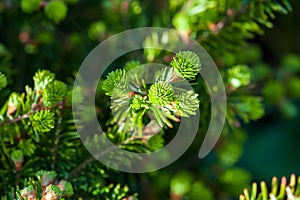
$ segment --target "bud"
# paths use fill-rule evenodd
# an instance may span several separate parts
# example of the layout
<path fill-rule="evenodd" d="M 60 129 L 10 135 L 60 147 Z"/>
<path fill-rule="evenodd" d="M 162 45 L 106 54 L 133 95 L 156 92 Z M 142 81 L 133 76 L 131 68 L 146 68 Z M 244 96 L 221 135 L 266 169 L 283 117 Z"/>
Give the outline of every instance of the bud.
<path fill-rule="evenodd" d="M 14 150 L 11 154 L 11 158 L 14 163 L 16 171 L 20 171 L 22 167 L 23 161 L 24 161 L 23 152 L 20 150 Z"/>

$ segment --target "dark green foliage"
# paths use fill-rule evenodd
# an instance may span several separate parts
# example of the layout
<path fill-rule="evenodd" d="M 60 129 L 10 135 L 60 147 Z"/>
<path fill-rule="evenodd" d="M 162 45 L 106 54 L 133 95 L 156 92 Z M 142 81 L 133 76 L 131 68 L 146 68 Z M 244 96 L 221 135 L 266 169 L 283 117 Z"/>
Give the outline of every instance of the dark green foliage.
<path fill-rule="evenodd" d="M 267 101 L 271 103 L 275 103 L 278 102 L 283 99 L 285 91 L 283 86 L 280 82 L 274 81 L 269 81 L 265 86 L 262 92 L 263 92 L 263 94 L 266 98 Z"/>
<path fill-rule="evenodd" d="M 238 97 L 239 104 L 236 105 L 235 108 L 239 116 L 240 117 L 241 117 L 243 121 L 247 123 L 251 120 L 256 120 L 260 118 L 264 115 L 264 110 L 261 104 L 261 99 L 260 99 L 256 97 L 240 97 L 239 99 Z"/>
<path fill-rule="evenodd" d="M 239 191 L 242 191 L 244 187 L 248 185 L 251 179 L 250 173 L 242 169 L 237 168 L 233 168 L 225 171 L 220 175 L 219 180 L 221 184 L 224 187 L 236 196 L 241 192 L 237 192 Z"/>
<path fill-rule="evenodd" d="M 87 183 L 92 185 L 82 188 L 80 182 L 82 178 L 78 177 L 77 170 L 86 166 L 84 160 L 88 154 L 84 151 L 74 127 L 69 105 L 66 104 L 67 92 L 67 87 L 63 82 L 56 80 L 54 74 L 46 70 L 39 70 L 34 76 L 34 89 L 26 86 L 26 93 L 12 93 L 2 109 L 0 132 L 6 134 L 2 135 L 1 158 L 2 166 L 0 172 L 2 179 L 1 189 L 3 197 L 14 195 L 14 190 L 8 190 L 8 188 L 15 184 L 15 176 L 17 176 L 17 187 L 25 189 L 16 190 L 19 199 L 42 199 L 42 197 L 50 199 L 57 199 L 72 196 L 75 190 L 77 195 L 89 198 L 93 196 L 106 196 L 110 199 L 109 194 L 117 198 L 128 196 L 128 189 L 121 189 L 121 185 L 114 186 L 114 185 L 103 186 L 97 193 L 90 190 L 98 190 L 94 183 Z M 29 177 L 33 175 L 34 171 L 38 171 L 36 174 L 38 182 Z M 96 166 L 88 165 L 93 168 L 97 166 L 99 171 L 104 167 L 96 163 Z M 148 149 L 147 145 L 144 141 L 141 145 Z M 26 172 L 26 177 L 20 174 Z M 85 178 L 91 180 L 90 175 Z M 43 171 L 51 169 L 56 171 Z M 123 148 L 127 148 L 125 142 Z M 70 183 L 65 179 L 71 179 Z M 94 160 L 89 157 L 90 162 Z"/>
<path fill-rule="evenodd" d="M 146 1 L 134 0 L 130 1 L 108 0 L 95 1 L 61 0 L 21 0 L 19 4 L 15 1 L 0 2 L 1 19 L 0 70 L 1 107 L 0 112 L 0 189 L 1 199 L 42 199 L 46 194 L 48 199 L 100 199 L 115 200 L 136 199 L 140 195 L 142 199 L 201 199 L 210 200 L 235 198 L 250 182 L 251 176 L 249 172 L 236 166 L 243 152 L 243 146 L 246 139 L 246 132 L 241 130 L 242 124 L 257 120 L 277 107 L 288 117 L 296 116 L 295 102 L 300 96 L 300 82 L 297 76 L 300 71 L 300 57 L 294 54 L 286 56 L 277 68 L 262 62 L 260 47 L 251 45 L 248 41 L 272 26 L 273 19 L 279 14 L 285 14 L 293 10 L 287 0 L 276 1 L 242 0 L 181 1 L 176 0 L 160 1 Z M 171 47 L 180 40 L 171 34 L 161 38 L 156 34 L 147 37 L 143 44 L 158 48 L 134 51 L 114 62 L 109 74 L 101 79 L 97 91 L 95 105 L 98 119 L 104 131 L 86 139 L 85 144 L 99 146 L 100 134 L 104 134 L 117 146 L 127 151 L 143 153 L 158 151 L 171 141 L 183 117 L 190 117 L 200 112 L 199 130 L 194 143 L 180 160 L 167 168 L 151 174 L 135 175 L 118 172 L 108 168 L 99 162 L 85 149 L 75 128 L 71 105 L 72 101 L 81 102 L 85 91 L 72 87 L 75 74 L 88 52 L 100 42 L 112 35 L 128 29 L 150 26 L 173 28 L 180 32 L 183 42 L 189 36 L 202 45 L 216 63 L 223 78 L 227 93 L 226 122 L 218 143 L 207 159 L 198 160 L 196 156 L 212 117 L 218 121 L 218 116 L 211 116 L 211 104 L 206 85 L 198 71 L 205 69 L 206 60 L 201 60 L 195 52 L 181 50 L 176 55 L 159 49 L 167 39 Z M 148 71 L 138 67 L 143 63 L 157 62 L 170 67 L 159 68 L 153 76 Z M 292 199 L 300 198 L 292 177 L 291 192 L 284 188 L 280 193 Z M 268 199 L 268 193 L 278 196 L 274 188 L 267 193 L 266 185 L 262 183 L 262 193 L 258 199 Z M 127 163 L 129 158 L 115 154 L 108 150 L 101 153 Z M 255 200 L 258 193 L 254 184 L 251 199 L 248 192 L 239 198 Z M 90 121 L 90 108 L 81 112 L 87 113 L 84 123 Z M 220 88 L 213 87 L 211 93 L 216 91 Z M 33 75 L 33 87 L 23 85 L 32 83 Z M 265 113 L 264 104 L 269 108 Z M 99 67 L 103 63 L 99 59 Z M 151 79 L 151 83 L 144 81 Z"/>
<path fill-rule="evenodd" d="M 298 77 L 292 77 L 294 78 L 290 78 L 288 81 L 287 86 L 288 94 L 293 98 L 299 98 L 300 96 L 300 78 Z"/>
<path fill-rule="evenodd" d="M 258 66 L 254 68 L 253 72 L 258 82 L 264 82 L 261 93 L 265 100 L 268 105 L 276 106 L 280 111 L 284 117 L 291 118 L 295 117 L 298 113 L 298 109 L 295 102 L 299 97 L 299 81 L 298 74 L 300 70 L 300 58 L 293 54 L 289 54 L 284 56 L 279 66 L 277 71 L 271 71 L 275 66 L 264 65 L 258 64 Z"/>
<path fill-rule="evenodd" d="M 204 179 L 200 179 L 196 177 L 191 173 L 186 171 L 183 171 L 178 173 L 173 176 L 170 182 L 170 187 L 171 197 L 184 198 L 193 199 L 191 200 L 203 199 L 214 200 L 215 196 L 211 188 L 206 184 Z M 243 170 L 239 169 L 230 169 L 221 174 L 217 181 L 218 183 L 217 187 L 228 190 L 231 190 L 232 194 L 239 195 L 238 191 L 243 189 L 242 185 L 247 185 L 250 179 L 249 173 Z M 236 178 L 238 174 L 239 178 Z"/>

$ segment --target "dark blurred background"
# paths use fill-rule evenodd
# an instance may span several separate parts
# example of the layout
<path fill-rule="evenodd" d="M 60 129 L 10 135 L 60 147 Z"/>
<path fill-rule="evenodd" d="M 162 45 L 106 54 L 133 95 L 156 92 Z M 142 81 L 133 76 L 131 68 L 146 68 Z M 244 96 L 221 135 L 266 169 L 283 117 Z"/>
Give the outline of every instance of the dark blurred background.
<path fill-rule="evenodd" d="M 253 174 L 253 178 L 257 181 L 264 180 L 271 180 L 271 177 L 276 176 L 288 176 L 292 173 L 300 174 L 300 158 L 299 154 L 300 140 L 300 125 L 299 127 L 300 116 L 299 111 L 294 118 L 286 118 L 277 110 L 269 110 L 269 113 L 262 119 L 247 126 L 248 135 L 248 139 L 245 145 L 245 151 L 239 163 L 239 165 L 246 168 Z M 264 61 L 270 64 L 275 69 L 282 64 L 283 57 L 288 54 L 295 54 L 300 55 L 300 1 L 291 1 L 293 8 L 293 12 L 288 15 L 278 15 L 274 22 L 274 28 L 270 29 L 265 29 L 265 35 L 261 36 L 256 36 L 254 40 L 250 42 L 259 44 L 262 49 L 263 57 Z M 298 108 L 300 108 L 300 101 L 295 101 Z"/>

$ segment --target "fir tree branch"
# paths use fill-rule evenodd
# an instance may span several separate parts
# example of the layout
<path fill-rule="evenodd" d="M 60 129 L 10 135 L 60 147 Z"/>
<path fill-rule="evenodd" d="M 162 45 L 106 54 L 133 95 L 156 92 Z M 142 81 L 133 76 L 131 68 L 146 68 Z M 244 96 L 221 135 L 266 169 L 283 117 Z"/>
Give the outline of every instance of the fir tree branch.
<path fill-rule="evenodd" d="M 55 106 L 54 106 L 50 108 L 43 107 L 39 107 L 36 109 L 34 109 L 24 114 L 12 119 L 7 119 L 1 122 L 0 121 L 0 126 L 3 126 L 5 124 L 13 124 L 13 123 L 21 121 L 28 118 L 33 114 L 34 114 L 39 111 L 44 110 L 53 110 L 57 107 Z M 59 102 L 58 105 L 59 107 L 61 104 L 61 102 Z"/>
<path fill-rule="evenodd" d="M 91 157 L 83 162 L 70 172 L 69 177 L 66 179 L 69 180 L 82 170 L 89 164 L 95 161 L 96 160 L 92 155 Z"/>
<path fill-rule="evenodd" d="M 243 6 L 235 13 L 231 16 L 227 17 L 227 18 L 216 23 L 215 24 L 214 28 L 209 33 L 206 37 L 203 37 L 202 35 L 196 40 L 200 42 L 203 41 L 203 38 L 207 38 L 206 39 L 212 35 L 216 35 L 216 34 L 220 33 L 221 30 L 229 26 L 240 17 L 247 13 L 250 9 L 250 1 Z"/>
<path fill-rule="evenodd" d="M 20 182 L 20 174 L 21 170 L 17 170 L 16 173 L 16 186 L 18 186 Z"/>
<path fill-rule="evenodd" d="M 92 156 L 84 161 L 80 164 L 74 169 L 70 172 L 69 177 L 66 179 L 69 180 L 82 170 L 89 164 L 95 161 L 96 161 L 96 157 L 98 158 L 105 155 L 115 148 L 114 146 L 109 148 L 108 148 L 94 156 Z M 128 138 L 124 141 L 116 144 L 116 146 L 125 145 L 129 143 L 129 142 L 137 139 L 142 140 L 144 140 L 152 136 L 153 135 L 149 135 L 147 136 L 138 138 L 133 136 Z"/>
<path fill-rule="evenodd" d="M 31 111 L 27 113 L 17 117 L 17 118 L 12 119 L 8 119 L 2 122 L 0 122 L 0 126 L 3 126 L 5 124 L 10 124 L 20 121 L 24 119 L 26 119 L 30 117 L 30 115 L 35 113 L 35 111 Z"/>
<path fill-rule="evenodd" d="M 52 151 L 53 153 L 53 158 L 54 158 L 51 166 L 53 170 L 56 168 L 57 159 L 58 153 L 58 148 L 60 140 L 60 134 L 62 130 L 62 110 L 61 112 L 62 106 L 60 106 L 58 110 L 58 117 L 56 129 L 55 136 L 54 146 Z"/>

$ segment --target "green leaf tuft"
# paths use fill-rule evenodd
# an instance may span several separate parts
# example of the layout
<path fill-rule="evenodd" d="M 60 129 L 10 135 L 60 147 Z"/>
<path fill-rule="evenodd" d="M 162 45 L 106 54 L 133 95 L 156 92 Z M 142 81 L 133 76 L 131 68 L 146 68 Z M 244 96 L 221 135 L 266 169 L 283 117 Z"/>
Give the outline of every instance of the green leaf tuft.
<path fill-rule="evenodd" d="M 41 170 L 37 172 L 36 175 L 41 182 L 42 186 L 47 186 L 53 182 L 57 175 L 56 172 L 52 171 L 49 171 Z"/>
<path fill-rule="evenodd" d="M 54 106 L 58 103 L 64 99 L 67 94 L 67 89 L 66 85 L 63 82 L 55 80 L 54 81 L 48 84 L 45 89 L 43 95 L 43 103 L 46 107 L 50 107 Z"/>
<path fill-rule="evenodd" d="M 62 191 L 62 195 L 68 197 L 72 196 L 73 194 L 73 189 L 72 185 L 67 181 L 63 180 L 59 182 L 58 186 Z"/>
<path fill-rule="evenodd" d="M 117 91 L 121 90 L 121 92 L 127 89 L 127 84 L 126 71 L 124 70 L 119 69 L 115 71 L 109 73 L 106 80 L 103 83 L 102 87 L 104 91 L 106 91 L 105 95 L 112 96 L 113 94 L 113 92 L 117 92 Z"/>
<path fill-rule="evenodd" d="M 62 192 L 60 188 L 58 186 L 54 185 L 50 184 L 52 185 L 47 186 L 46 190 L 45 191 L 46 195 L 53 195 L 53 198 L 51 199 L 57 199 L 62 196 Z"/>
<path fill-rule="evenodd" d="M 132 61 L 127 62 L 124 67 L 125 70 L 128 71 L 129 71 L 134 68 L 142 64 L 140 62 L 136 60 L 132 60 Z"/>
<path fill-rule="evenodd" d="M 54 127 L 55 123 L 54 113 L 48 110 L 41 110 L 30 116 L 30 120 L 32 124 L 33 130 L 38 133 L 43 133 L 51 131 Z"/>
<path fill-rule="evenodd" d="M 238 65 L 231 68 L 227 71 L 228 77 L 228 81 L 233 87 L 238 88 L 242 86 L 245 86 L 249 84 L 251 80 L 251 72 L 249 68 L 245 65 Z"/>
<path fill-rule="evenodd" d="M 165 106 L 169 104 L 170 104 L 174 97 L 174 92 L 173 88 L 169 83 L 165 82 L 157 82 L 159 83 L 155 83 L 150 87 L 148 95 L 149 99 L 149 102 L 155 105 L 161 106 Z"/>
<path fill-rule="evenodd" d="M 14 150 L 11 154 L 11 158 L 14 163 L 23 161 L 24 156 L 23 158 L 23 152 L 20 150 Z"/>
<path fill-rule="evenodd" d="M 197 95 L 193 90 L 189 91 L 179 94 L 175 102 L 175 112 L 177 112 L 180 116 L 185 117 L 189 117 L 190 115 L 194 115 L 197 113 L 195 112 L 199 107 L 198 93 Z"/>
<path fill-rule="evenodd" d="M 20 191 L 21 195 L 21 197 L 26 199 L 26 200 L 30 198 L 35 197 L 36 193 L 36 192 L 33 186 L 29 185 L 31 186 L 26 187 Z"/>
<path fill-rule="evenodd" d="M 135 95 L 132 99 L 131 104 L 130 102 L 130 106 L 133 112 L 137 112 L 141 110 L 142 109 L 149 109 L 149 104 L 147 100 L 147 96 Z"/>
<path fill-rule="evenodd" d="M 171 63 L 171 65 L 175 70 L 178 76 L 180 76 L 188 80 L 191 80 L 195 78 L 195 77 L 199 72 L 201 68 L 201 65 L 200 60 L 196 53 L 189 51 L 180 51 L 180 52 L 176 54 Z"/>
<path fill-rule="evenodd" d="M 33 78 L 34 82 L 34 86 L 37 91 L 38 92 L 44 90 L 48 84 L 48 83 L 52 82 L 55 78 L 55 74 L 54 74 L 47 70 L 38 70 L 38 72 L 36 72 Z"/>

